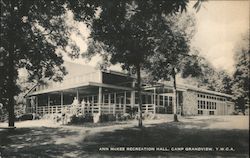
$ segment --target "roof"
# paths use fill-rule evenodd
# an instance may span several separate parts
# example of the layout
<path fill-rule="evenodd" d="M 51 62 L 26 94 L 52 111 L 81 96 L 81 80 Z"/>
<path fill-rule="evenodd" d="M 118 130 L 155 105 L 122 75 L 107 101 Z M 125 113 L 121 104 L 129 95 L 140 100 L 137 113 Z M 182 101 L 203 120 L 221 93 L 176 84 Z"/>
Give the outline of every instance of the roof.
<path fill-rule="evenodd" d="M 83 75 L 89 73 L 96 72 L 97 70 L 96 68 L 88 65 L 84 65 L 70 62 L 66 61 L 65 61 L 63 65 L 65 66 L 66 70 L 69 73 L 64 77 L 69 78 L 70 78 Z"/>
<path fill-rule="evenodd" d="M 96 68 L 88 65 L 83 65 L 70 62 L 64 62 L 63 66 L 64 65 L 66 69 L 66 70 L 68 73 L 65 77 L 65 79 L 70 79 L 81 76 L 85 75 L 89 73 L 92 73 L 100 71 Z M 185 84 L 177 84 L 177 90 L 180 91 L 185 91 L 189 90 L 199 92 L 211 94 L 220 96 L 229 97 L 231 98 L 233 96 L 227 94 L 209 90 Z M 151 89 L 155 87 L 162 86 L 169 88 L 172 88 L 173 86 L 174 85 L 170 82 L 166 82 L 166 81 L 164 82 L 159 82 L 152 86 L 146 86 L 143 88 L 147 89 Z M 103 72 L 108 72 L 106 73 L 114 74 L 122 76 L 128 76 L 134 78 L 135 78 L 135 76 L 127 74 L 128 73 L 114 71 L 110 70 L 103 70 Z M 34 88 L 34 87 L 29 91 L 30 93 Z"/>
<path fill-rule="evenodd" d="M 184 91 L 185 89 L 185 91 L 189 90 L 199 92 L 211 94 L 221 96 L 228 97 L 232 98 L 234 96 L 227 94 L 223 93 L 210 90 L 205 89 L 190 85 L 184 84 L 177 84 L 176 87 L 177 85 L 177 90 Z M 169 88 L 171 87 L 172 89 L 173 85 L 171 82 L 161 82 L 156 85 L 150 87 L 154 88 L 153 87 L 161 86 L 165 86 Z M 147 90 L 149 88 L 148 86 Z"/>

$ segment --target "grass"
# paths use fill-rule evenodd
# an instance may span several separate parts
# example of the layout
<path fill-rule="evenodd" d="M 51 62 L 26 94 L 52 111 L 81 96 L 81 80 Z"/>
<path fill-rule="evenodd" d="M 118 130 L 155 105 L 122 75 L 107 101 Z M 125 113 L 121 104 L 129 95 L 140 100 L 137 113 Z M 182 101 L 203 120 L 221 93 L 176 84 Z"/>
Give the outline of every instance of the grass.
<path fill-rule="evenodd" d="M 194 117 L 190 118 L 184 118 L 180 119 L 180 122 L 162 121 L 153 121 L 145 122 L 145 127 L 140 129 L 136 127 L 137 122 L 133 122 L 126 124 L 108 124 L 104 126 L 88 127 L 61 126 L 57 127 L 24 127 L 13 130 L 4 130 L 0 131 L 0 154 L 3 157 L 248 157 L 249 151 L 249 140 L 248 117 L 217 117 L 205 118 Z M 170 149 L 173 147 L 209 147 L 213 148 L 213 152 L 207 152 L 167 151 L 155 151 L 151 152 L 143 151 L 138 152 L 132 151 L 109 151 L 113 147 L 160 147 Z M 245 122 L 244 125 L 236 128 L 228 128 L 231 123 L 237 121 L 238 118 L 238 122 Z M 214 147 L 229 147 L 235 151 L 216 151 Z M 99 148 L 108 149 L 108 151 L 100 151 Z"/>

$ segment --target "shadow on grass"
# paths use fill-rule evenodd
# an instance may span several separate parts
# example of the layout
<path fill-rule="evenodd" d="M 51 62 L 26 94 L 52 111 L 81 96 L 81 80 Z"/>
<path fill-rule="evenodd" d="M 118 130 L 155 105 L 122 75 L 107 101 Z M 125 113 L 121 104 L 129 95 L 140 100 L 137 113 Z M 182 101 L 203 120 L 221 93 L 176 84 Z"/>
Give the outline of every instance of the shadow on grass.
<path fill-rule="evenodd" d="M 58 128 L 36 127 L 33 128 L 18 128 L 14 130 L 5 130 L 0 132 L 0 153 L 1 153 L 3 157 L 48 157 L 63 156 L 63 154 L 67 153 L 73 155 L 72 151 L 73 152 L 75 152 L 80 149 L 76 147 L 78 146 L 77 145 L 73 145 L 67 144 L 67 142 L 64 143 L 66 144 L 56 144 L 56 139 L 60 138 L 78 135 L 78 131 L 72 131 L 68 129 Z"/>
<path fill-rule="evenodd" d="M 205 152 L 206 155 L 218 155 L 228 157 L 234 157 L 238 155 L 248 157 L 249 149 L 249 130 L 234 130 L 212 129 L 202 129 L 210 124 L 205 120 L 200 123 L 184 122 L 173 122 L 165 123 L 154 125 L 150 127 L 145 127 L 141 129 L 135 127 L 119 130 L 112 132 L 102 132 L 97 135 L 93 135 L 85 138 L 82 144 L 89 144 L 85 150 L 90 151 L 94 153 L 99 151 L 97 150 L 102 147 L 166 147 L 170 149 L 173 147 L 209 147 L 213 148 L 213 152 Z M 204 157 L 204 152 L 196 152 L 188 153 L 184 151 L 180 152 L 125 152 L 115 152 L 105 151 L 104 154 L 131 155 L 144 154 L 150 156 L 154 155 L 155 156 L 171 156 L 175 155 L 187 157 L 187 154 L 192 154 L 191 158 L 195 156 L 200 157 L 200 156 Z M 230 147 L 230 149 L 234 149 L 234 151 L 216 151 L 215 147 Z M 196 126 L 200 128 L 186 128 L 187 126 L 189 127 Z M 98 142 L 98 144 L 90 144 L 93 142 Z"/>
<path fill-rule="evenodd" d="M 111 130 L 94 133 L 82 129 L 58 128 L 37 127 L 33 128 L 22 128 L 9 131 L 8 130 L 0 131 L 0 152 L 3 157 L 106 157 L 139 157 L 143 156 L 148 157 L 163 157 L 167 156 L 186 157 L 204 157 L 204 154 L 212 157 L 216 156 L 229 157 L 248 157 L 249 139 L 249 130 L 233 130 L 211 129 L 205 129 L 201 128 L 209 125 L 208 121 L 205 120 L 198 123 L 188 122 L 172 122 L 152 125 L 152 126 L 140 129 L 136 127 L 119 129 L 120 130 L 112 130 L 112 125 L 110 128 Z M 165 147 L 169 148 L 174 147 L 232 147 L 236 151 L 222 152 L 187 152 L 184 151 L 180 152 L 121 152 L 99 151 L 100 147 Z M 59 138 L 69 138 L 67 142 L 56 143 Z M 74 143 L 71 143 L 76 139 L 69 139 L 74 137 L 80 139 Z M 186 128 L 188 127 L 200 127 L 198 128 Z"/>

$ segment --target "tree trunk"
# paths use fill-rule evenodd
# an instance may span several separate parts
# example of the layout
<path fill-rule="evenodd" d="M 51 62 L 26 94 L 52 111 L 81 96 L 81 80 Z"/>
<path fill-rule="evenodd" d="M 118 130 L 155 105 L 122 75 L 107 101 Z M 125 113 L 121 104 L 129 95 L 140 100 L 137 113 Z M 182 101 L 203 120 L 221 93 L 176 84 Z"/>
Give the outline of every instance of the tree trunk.
<path fill-rule="evenodd" d="M 7 90 L 8 98 L 8 115 L 9 113 L 8 119 L 8 123 L 9 127 L 14 127 L 15 122 L 14 107 L 14 99 L 15 91 L 14 93 L 15 87 L 15 79 L 14 74 L 15 72 L 14 57 L 15 46 L 14 41 L 14 21 L 12 17 L 10 20 L 8 33 L 9 39 L 8 38 L 9 43 L 9 47 L 8 50 L 9 54 L 8 59 L 8 68 L 7 68 L 9 80 L 8 78 L 8 86 Z M 13 13 L 14 9 L 13 4 L 12 5 L 10 1 L 11 12 L 10 10 L 11 17 L 12 15 L 13 17 Z"/>
<path fill-rule="evenodd" d="M 176 74 L 175 69 L 174 67 L 172 71 L 173 85 L 173 103 L 174 111 L 173 109 L 174 113 L 174 122 L 178 122 L 177 111 L 177 94 L 176 79 Z"/>
<path fill-rule="evenodd" d="M 15 87 L 15 79 L 14 74 L 15 72 L 13 55 L 14 51 L 14 44 L 11 43 L 10 46 L 9 51 L 8 72 L 9 79 L 8 82 L 8 108 L 9 118 L 8 116 L 9 120 L 8 119 L 9 123 L 9 127 L 14 127 L 15 116 L 14 113 L 14 99 L 15 91 L 14 93 Z"/>
<path fill-rule="evenodd" d="M 139 117 L 138 120 L 138 127 L 142 128 L 141 127 L 143 126 L 142 121 L 142 103 L 141 88 L 141 73 L 140 75 L 141 71 L 140 73 L 141 69 L 140 71 L 140 66 L 139 63 L 136 67 L 137 75 L 137 84 L 138 100 L 139 105 L 138 108 Z"/>

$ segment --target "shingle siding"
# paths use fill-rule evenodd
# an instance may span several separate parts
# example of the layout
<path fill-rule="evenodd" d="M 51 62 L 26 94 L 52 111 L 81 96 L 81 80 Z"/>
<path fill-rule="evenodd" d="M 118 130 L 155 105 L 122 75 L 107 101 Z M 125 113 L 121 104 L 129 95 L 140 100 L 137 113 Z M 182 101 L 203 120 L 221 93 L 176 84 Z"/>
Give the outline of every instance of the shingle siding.
<path fill-rule="evenodd" d="M 183 115 L 196 115 L 198 114 L 197 99 L 197 93 L 193 91 L 187 91 L 183 92 Z"/>

